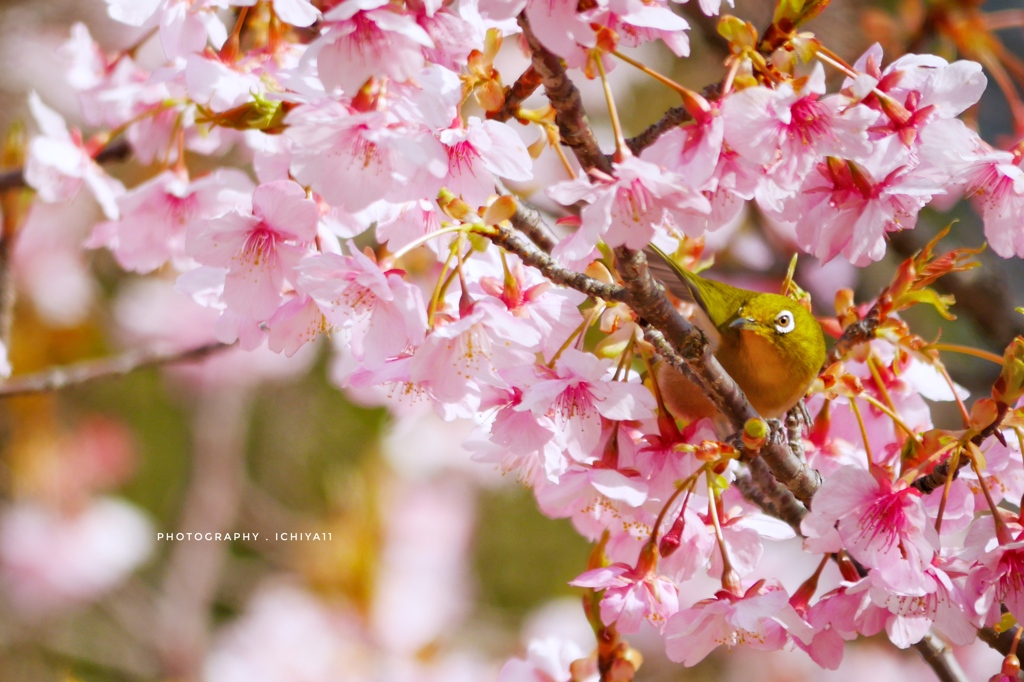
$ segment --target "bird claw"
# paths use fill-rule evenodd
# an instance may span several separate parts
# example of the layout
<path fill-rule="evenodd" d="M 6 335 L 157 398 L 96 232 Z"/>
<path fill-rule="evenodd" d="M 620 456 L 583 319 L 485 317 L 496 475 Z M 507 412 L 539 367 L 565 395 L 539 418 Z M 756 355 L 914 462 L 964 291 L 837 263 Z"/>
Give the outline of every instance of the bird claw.
<path fill-rule="evenodd" d="M 769 427 L 769 433 L 766 442 L 770 444 L 785 444 L 788 440 L 788 432 L 783 422 L 776 418 L 765 420 Z"/>

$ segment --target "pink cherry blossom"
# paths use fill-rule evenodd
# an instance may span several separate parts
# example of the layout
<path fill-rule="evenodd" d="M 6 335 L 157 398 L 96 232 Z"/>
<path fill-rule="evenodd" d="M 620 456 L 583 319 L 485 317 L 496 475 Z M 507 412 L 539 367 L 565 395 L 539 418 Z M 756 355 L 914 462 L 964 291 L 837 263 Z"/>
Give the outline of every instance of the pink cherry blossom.
<path fill-rule="evenodd" d="M 386 360 L 422 343 L 427 327 L 426 308 L 419 289 L 405 280 L 400 270 L 383 270 L 378 264 L 349 242 L 350 256 L 327 253 L 310 256 L 300 265 L 297 286 L 314 300 L 331 323 L 340 326 L 353 326 L 357 331 L 353 338 L 353 351 L 367 367 L 377 368 Z"/>
<path fill-rule="evenodd" d="M 673 128 L 660 137 L 657 144 L 649 147 L 641 152 L 642 159 L 659 165 L 681 177 L 687 185 L 704 190 L 713 176 L 723 150 L 723 143 L 725 131 L 725 121 L 718 103 L 710 104 L 701 97 L 696 102 L 705 106 L 706 111 L 696 107 L 692 114 L 695 120 L 692 124 Z"/>
<path fill-rule="evenodd" d="M 444 181 L 446 187 L 474 207 L 484 206 L 488 197 L 495 194 L 495 177 L 518 182 L 530 181 L 532 162 L 524 144 L 517 133 L 504 124 L 494 121 L 484 121 L 472 116 L 464 128 L 453 128 L 441 132 L 440 141 L 445 144 L 448 156 L 448 174 Z"/>
<path fill-rule="evenodd" d="M 585 656 L 583 650 L 574 642 L 562 638 L 550 637 L 542 640 L 534 640 L 530 642 L 526 659 L 512 658 L 504 664 L 498 676 L 498 682 L 569 682 L 577 678 L 569 666 Z M 589 677 L 578 682 L 594 682 Z M 596 670 L 592 677 L 596 680 Z"/>
<path fill-rule="evenodd" d="M 841 96 L 822 97 L 826 90 L 824 69 L 819 63 L 801 89 L 787 83 L 774 90 L 761 86 L 747 88 L 726 98 L 722 106 L 725 123 L 725 136 L 729 145 L 746 158 L 770 168 L 774 181 L 785 187 L 796 187 L 817 161 L 825 156 L 839 156 L 845 158 L 859 158 L 869 154 L 867 128 L 879 116 L 866 107 L 853 105 Z"/>
<path fill-rule="evenodd" d="M 600 610 L 602 622 L 606 625 L 615 624 L 619 633 L 626 634 L 638 632 L 642 622 L 646 620 L 659 629 L 663 627 L 666 620 L 675 614 L 679 608 L 678 590 L 674 582 L 655 573 L 657 549 L 650 547 L 644 550 L 637 566 L 617 563 L 587 571 L 572 581 L 572 585 L 603 591 Z"/>
<path fill-rule="evenodd" d="M 459 12 L 455 12 L 449 7 L 442 6 L 435 12 L 425 11 L 415 14 L 416 21 L 424 29 L 435 47 L 423 49 L 423 56 L 429 65 L 438 65 L 449 70 L 458 71 L 467 62 L 470 52 L 483 42 L 482 27 L 475 22 L 469 21 Z"/>
<path fill-rule="evenodd" d="M 687 214 L 710 212 L 708 200 L 698 192 L 681 183 L 671 174 L 650 163 L 635 157 L 614 164 L 616 178 L 601 178 L 595 183 L 584 177 L 552 187 L 548 192 L 553 199 L 566 206 L 582 200 L 587 203 L 582 212 L 582 226 L 577 232 L 558 245 L 554 254 L 571 262 L 587 256 L 602 238 L 612 247 L 623 245 L 635 249 L 641 249 L 651 242 L 657 228 L 664 226 L 667 220 L 679 217 L 681 222 Z"/>
<path fill-rule="evenodd" d="M 117 220 L 118 212 L 116 198 L 124 192 L 124 187 L 119 181 L 109 176 L 92 158 L 93 150 L 88 149 L 77 131 L 69 131 L 60 115 L 42 103 L 34 92 L 29 95 L 29 105 L 43 135 L 32 137 L 24 170 L 26 183 L 36 190 L 43 200 L 53 203 L 71 200 L 84 186 L 92 193 L 108 218 Z"/>
<path fill-rule="evenodd" d="M 919 491 L 902 484 L 894 484 L 882 471 L 873 475 L 859 466 L 844 466 L 825 480 L 811 513 L 802 524 L 809 551 L 829 552 L 844 548 L 859 562 L 871 570 L 872 582 L 904 595 L 919 596 L 935 591 L 935 580 L 926 573 L 938 543 L 934 528 L 928 521 Z"/>
<path fill-rule="evenodd" d="M 905 649 L 921 640 L 933 625 L 942 631 L 951 641 L 960 646 L 964 646 L 975 640 L 977 627 L 970 619 L 970 613 L 961 584 L 954 583 L 943 569 L 929 566 L 928 573 L 935 581 L 935 590 L 925 595 L 911 596 L 896 594 L 885 587 L 872 588 L 872 601 L 888 610 L 890 614 L 886 621 L 886 630 L 890 639 L 897 647 Z"/>
<path fill-rule="evenodd" d="M 96 599 L 119 583 L 148 558 L 152 550 L 153 530 L 144 515 L 133 505 L 114 499 L 100 498 L 90 501 L 83 509 L 63 512 L 32 502 L 22 502 L 8 508 L 0 519 L 0 578 L 13 604 L 24 612 L 49 612 Z"/>
<path fill-rule="evenodd" d="M 147 29 L 159 27 L 160 42 L 167 59 L 173 59 L 204 50 L 208 42 L 219 50 L 227 38 L 227 30 L 216 13 L 218 0 L 106 0 L 110 17 L 122 23 Z"/>
<path fill-rule="evenodd" d="M 351 97 L 372 76 L 387 76 L 399 82 L 408 80 L 419 74 L 424 65 L 423 48 L 433 48 L 434 44 L 429 35 L 416 22 L 414 17 L 389 4 L 386 0 L 345 0 L 324 14 L 322 35 L 311 44 L 305 59 L 315 59 L 319 76 L 327 89 L 340 88 Z"/>
<path fill-rule="evenodd" d="M 527 350 L 539 342 L 539 332 L 525 321 L 511 315 L 504 306 L 493 300 L 484 299 L 476 302 L 458 318 L 434 328 L 414 354 L 409 368 L 410 380 L 425 387 L 433 398 L 440 413 L 447 418 L 473 415 L 491 391 L 505 389 L 508 385 L 499 372 L 504 369 L 533 363 L 533 355 Z"/>
<path fill-rule="evenodd" d="M 435 196 L 450 165 L 443 146 L 433 135 L 421 129 L 403 124 L 391 124 L 383 115 L 376 112 L 352 114 L 339 104 L 330 103 L 315 107 L 300 107 L 287 117 L 290 127 L 286 133 L 293 143 L 291 171 L 299 182 L 311 186 L 329 202 L 349 211 L 358 211 L 381 199 L 400 202 Z"/>
<path fill-rule="evenodd" d="M 585 296 L 574 290 L 563 287 L 555 287 L 534 269 L 524 267 L 517 257 L 506 257 L 507 275 L 501 280 L 490 274 L 483 274 L 479 279 L 480 291 L 489 296 L 499 299 L 514 316 L 527 320 L 540 332 L 540 341 L 536 349 L 548 357 L 553 356 L 584 320 L 578 308 L 585 300 Z"/>
<path fill-rule="evenodd" d="M 514 472 L 520 481 L 531 486 L 544 478 L 556 484 L 561 475 L 566 472 L 569 463 L 563 453 L 565 446 L 564 441 L 553 421 L 548 417 L 516 409 L 522 399 L 522 387 L 541 378 L 535 367 L 513 368 L 503 373 L 504 378 L 510 383 L 510 388 L 495 392 L 494 405 L 481 405 L 494 408 L 493 418 L 479 429 L 465 444 L 474 452 L 473 460 L 497 464 L 503 473 Z"/>
<path fill-rule="evenodd" d="M 1020 166 L 1020 156 L 994 149 L 987 154 L 970 170 L 966 180 L 967 187 L 966 194 L 980 211 L 984 222 L 985 237 L 993 250 L 1005 259 L 1013 256 L 1024 257 L 1024 233 L 1019 228 L 1018 218 L 1024 211 L 1024 171 Z"/>
<path fill-rule="evenodd" d="M 637 47 L 647 42 L 660 39 L 670 48 L 677 57 L 684 57 L 690 54 L 689 38 L 685 32 L 689 27 L 688 22 L 662 3 L 647 3 L 636 0 L 608 0 L 606 12 L 594 13 L 593 20 L 608 26 L 620 34 L 622 44 L 629 47 Z"/>
<path fill-rule="evenodd" d="M 190 225 L 219 216 L 238 206 L 246 206 L 250 202 L 253 189 L 252 182 L 242 173 L 229 169 L 223 169 L 191 182 L 186 178 L 168 170 L 136 187 L 117 199 L 121 217 L 118 221 L 101 223 L 95 228 L 86 246 L 110 248 L 122 268 L 142 273 L 149 272 L 172 260 L 181 263 L 185 256 L 185 235 Z"/>
<path fill-rule="evenodd" d="M 806 642 L 810 641 L 813 631 L 799 616 L 790 604 L 788 595 L 780 586 L 761 581 L 750 587 L 742 597 L 720 590 L 714 598 L 699 602 L 690 608 L 681 610 L 669 620 L 665 627 L 666 653 L 671 660 L 692 666 L 701 661 L 717 647 L 724 645 L 731 649 L 735 646 L 745 646 L 768 651 L 781 649 L 789 640 L 790 633 Z"/>
<path fill-rule="evenodd" d="M 795 221 L 797 238 L 801 247 L 818 258 L 827 261 L 842 253 L 853 265 L 864 266 L 885 256 L 885 232 L 914 228 L 919 210 L 934 196 L 945 192 L 935 182 L 916 177 L 908 167 L 902 166 L 883 175 L 853 162 L 830 157 L 810 172 L 785 214 Z"/>
<path fill-rule="evenodd" d="M 966 590 L 976 611 L 986 624 L 992 624 L 999 616 L 1001 603 L 1017 618 L 1024 616 L 1024 543 L 1018 527 L 1016 536 L 1011 543 L 998 543 L 991 518 L 983 519 L 984 523 L 977 521 L 965 543 L 967 547 L 966 556 L 977 556 L 976 563 L 968 577 Z M 987 546 L 979 547 L 985 539 L 989 539 Z"/>
<path fill-rule="evenodd" d="M 595 29 L 591 27 L 587 13 L 579 13 L 578 4 L 564 0 L 528 0 L 525 4 L 525 13 L 538 40 L 546 48 L 556 54 L 567 58 L 576 57 L 580 47 L 586 48 L 593 47 L 596 43 Z M 495 0 L 481 5 L 503 4 L 507 7 L 509 3 L 504 0 Z M 511 3 L 516 7 L 522 3 Z"/>
<path fill-rule="evenodd" d="M 186 253 L 202 264 L 227 269 L 222 299 L 230 311 L 253 320 L 267 320 L 280 306 L 284 279 L 296 280 L 294 271 L 316 233 L 316 226 L 319 212 L 315 203 L 307 198 L 302 188 L 292 181 L 285 180 L 268 183 L 255 188 L 251 213 L 235 209 L 213 220 L 192 225 L 186 236 Z"/>
<path fill-rule="evenodd" d="M 634 383 L 609 380 L 608 375 L 613 363 L 573 349 L 567 349 L 557 361 L 551 378 L 538 382 L 526 388 L 518 410 L 530 410 L 539 415 L 551 414 L 559 429 L 564 432 L 574 457 L 583 458 L 590 456 L 600 439 L 602 426 L 602 417 L 613 421 L 648 418 L 652 415 L 655 404 L 653 397 L 644 386 Z"/>

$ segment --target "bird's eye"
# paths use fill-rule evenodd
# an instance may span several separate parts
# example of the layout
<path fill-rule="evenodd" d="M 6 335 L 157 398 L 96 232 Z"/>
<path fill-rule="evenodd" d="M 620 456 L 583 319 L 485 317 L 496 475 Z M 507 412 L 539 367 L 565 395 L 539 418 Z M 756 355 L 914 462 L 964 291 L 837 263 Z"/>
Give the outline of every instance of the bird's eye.
<path fill-rule="evenodd" d="M 775 317 L 775 330 L 781 334 L 785 334 L 793 331 L 795 324 L 795 320 L 793 314 L 787 310 L 783 310 Z"/>

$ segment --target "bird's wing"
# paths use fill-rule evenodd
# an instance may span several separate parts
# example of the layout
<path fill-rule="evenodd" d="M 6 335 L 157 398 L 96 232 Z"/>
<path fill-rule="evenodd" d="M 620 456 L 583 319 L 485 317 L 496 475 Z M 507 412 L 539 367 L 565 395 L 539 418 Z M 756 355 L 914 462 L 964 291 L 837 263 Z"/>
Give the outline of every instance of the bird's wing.
<path fill-rule="evenodd" d="M 694 304 L 690 316 L 691 322 L 704 332 L 710 342 L 712 352 L 717 351 L 721 341 L 721 335 L 707 313 L 700 298 L 691 286 L 668 260 L 668 256 L 652 245 L 644 250 L 648 260 L 648 266 L 652 275 L 664 285 L 666 289 L 682 302 Z"/>
<path fill-rule="evenodd" d="M 647 257 L 649 270 L 654 277 L 662 283 L 665 289 L 684 302 L 694 302 L 703 308 L 703 304 L 687 282 L 677 271 L 676 267 L 668 261 L 668 256 L 652 245 L 643 251 Z"/>

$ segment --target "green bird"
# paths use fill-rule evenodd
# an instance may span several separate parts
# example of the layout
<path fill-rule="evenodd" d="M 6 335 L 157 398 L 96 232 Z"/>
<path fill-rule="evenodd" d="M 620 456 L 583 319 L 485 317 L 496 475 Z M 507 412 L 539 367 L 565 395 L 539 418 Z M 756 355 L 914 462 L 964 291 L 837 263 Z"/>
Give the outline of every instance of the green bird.
<path fill-rule="evenodd" d="M 650 251 L 660 257 L 648 259 L 652 272 L 678 299 L 696 302 L 700 310 L 693 322 L 709 337 L 715 357 L 743 391 L 754 409 L 765 419 L 780 418 L 803 398 L 822 367 L 826 356 L 826 345 L 821 327 L 815 317 L 798 302 L 783 295 L 750 291 L 701 277 L 682 268 L 660 249 L 651 244 Z M 658 363 L 656 376 L 666 407 L 675 417 L 690 420 L 718 415 L 718 411 L 698 387 L 665 363 Z"/>

